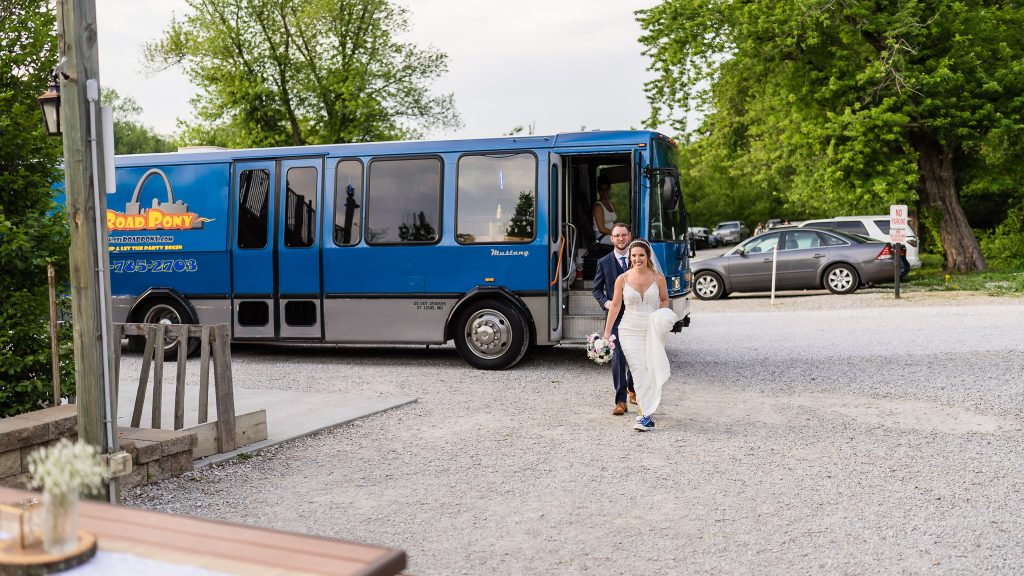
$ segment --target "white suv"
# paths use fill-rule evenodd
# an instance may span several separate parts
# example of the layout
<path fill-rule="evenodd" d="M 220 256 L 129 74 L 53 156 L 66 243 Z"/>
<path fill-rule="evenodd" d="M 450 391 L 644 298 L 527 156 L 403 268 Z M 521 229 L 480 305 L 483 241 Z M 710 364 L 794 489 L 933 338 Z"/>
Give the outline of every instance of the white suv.
<path fill-rule="evenodd" d="M 809 220 L 799 223 L 800 227 L 807 226 L 824 227 L 857 234 L 890 243 L 889 228 L 889 218 L 886 214 L 876 216 L 847 216 L 816 220 Z M 914 268 L 921 267 L 922 263 L 919 257 L 918 238 L 912 229 L 908 229 L 905 243 L 907 260 L 910 266 Z"/>

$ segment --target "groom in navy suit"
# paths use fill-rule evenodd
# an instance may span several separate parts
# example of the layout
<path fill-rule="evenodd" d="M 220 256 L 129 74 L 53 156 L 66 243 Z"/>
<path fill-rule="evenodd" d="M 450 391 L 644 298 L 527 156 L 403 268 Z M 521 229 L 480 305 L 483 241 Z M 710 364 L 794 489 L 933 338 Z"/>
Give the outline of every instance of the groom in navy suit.
<path fill-rule="evenodd" d="M 611 235 L 614 250 L 597 261 L 597 265 L 592 294 L 606 312 L 611 306 L 614 293 L 616 279 L 629 268 L 629 261 L 626 249 L 631 240 L 631 235 L 628 225 L 623 223 L 617 223 L 613 226 Z M 636 404 L 632 378 L 625 358 L 617 344 L 612 360 L 613 380 L 615 391 L 615 407 L 612 415 L 624 415 L 627 411 L 627 393 L 631 403 Z M 612 333 L 618 342 L 618 329 L 624 310 L 623 306 L 613 326 Z"/>

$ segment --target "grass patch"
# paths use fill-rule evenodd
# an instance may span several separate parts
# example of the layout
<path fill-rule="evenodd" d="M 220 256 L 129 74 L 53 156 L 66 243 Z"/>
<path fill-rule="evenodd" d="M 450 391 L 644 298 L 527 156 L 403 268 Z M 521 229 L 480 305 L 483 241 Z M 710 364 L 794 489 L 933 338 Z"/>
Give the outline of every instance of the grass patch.
<path fill-rule="evenodd" d="M 964 274 L 946 272 L 943 268 L 944 260 L 941 256 L 930 254 L 921 254 L 922 268 L 912 269 L 909 276 L 904 282 L 908 288 L 925 291 L 968 291 L 988 293 L 993 295 L 1024 294 L 1024 269 L 1018 268 L 1009 269 L 989 268 L 983 271 Z"/>

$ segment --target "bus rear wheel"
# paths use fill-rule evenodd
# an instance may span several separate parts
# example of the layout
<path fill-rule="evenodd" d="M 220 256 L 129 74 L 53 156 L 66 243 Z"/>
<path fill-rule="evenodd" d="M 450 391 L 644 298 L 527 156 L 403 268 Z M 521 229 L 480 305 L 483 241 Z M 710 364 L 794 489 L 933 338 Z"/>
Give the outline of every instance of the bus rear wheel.
<path fill-rule="evenodd" d="M 147 305 L 139 321 L 145 324 L 189 324 L 189 316 L 184 308 L 178 303 L 171 300 L 157 300 Z M 178 339 L 171 336 L 166 336 L 161 344 L 165 360 L 176 360 L 177 354 Z M 145 337 L 138 336 L 129 338 L 130 345 L 133 350 L 144 351 Z M 189 338 L 187 355 L 191 356 L 198 350 L 200 343 L 199 338 Z"/>
<path fill-rule="evenodd" d="M 512 367 L 520 361 L 527 351 L 530 339 L 526 319 L 513 305 L 497 300 L 485 300 L 469 304 L 458 316 L 455 344 L 460 356 L 474 368 L 489 370 L 499 370 Z"/>

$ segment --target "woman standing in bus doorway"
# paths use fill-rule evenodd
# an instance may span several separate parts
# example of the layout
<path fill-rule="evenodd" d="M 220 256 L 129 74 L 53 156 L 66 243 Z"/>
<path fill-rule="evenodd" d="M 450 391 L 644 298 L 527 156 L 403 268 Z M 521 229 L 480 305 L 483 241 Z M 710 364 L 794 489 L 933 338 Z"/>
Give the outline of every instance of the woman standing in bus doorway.
<path fill-rule="evenodd" d="M 628 253 L 632 267 L 617 278 L 613 298 L 604 333 L 605 340 L 610 338 L 613 321 L 617 316 L 621 306 L 625 305 L 625 311 L 619 325 L 619 348 L 624 354 L 632 372 L 634 386 L 640 411 L 634 430 L 647 431 L 656 427 L 652 416 L 660 404 L 662 387 L 670 375 L 670 367 L 665 348 L 666 336 L 678 318 L 671 309 L 665 277 L 654 268 L 651 245 L 644 240 L 638 239 L 629 244 Z"/>
<path fill-rule="evenodd" d="M 593 216 L 593 225 L 596 242 L 612 246 L 613 242 L 611 236 L 614 225 L 617 220 L 617 216 L 613 205 L 610 199 L 610 184 L 606 176 L 602 176 L 598 178 L 598 189 L 599 199 L 594 205 L 592 210 Z"/>

